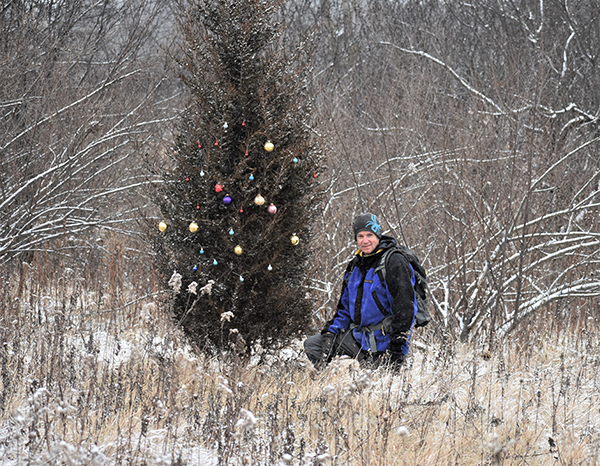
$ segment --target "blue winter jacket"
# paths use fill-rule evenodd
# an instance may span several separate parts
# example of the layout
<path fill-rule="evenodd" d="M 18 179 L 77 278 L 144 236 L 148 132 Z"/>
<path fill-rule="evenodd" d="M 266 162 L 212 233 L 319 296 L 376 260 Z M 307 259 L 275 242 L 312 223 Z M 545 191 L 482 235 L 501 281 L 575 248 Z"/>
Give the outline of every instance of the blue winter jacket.
<path fill-rule="evenodd" d="M 325 325 L 323 332 L 337 333 L 346 331 L 352 326 L 353 335 L 364 351 L 400 353 L 408 354 L 410 336 L 417 308 L 417 303 L 414 290 L 415 276 L 412 267 L 401 254 L 391 254 L 388 259 L 385 284 L 374 270 L 380 263 L 383 252 L 387 249 L 396 245 L 396 239 L 385 235 L 381 237 L 377 252 L 366 256 L 359 250 L 346 269 L 341 295 L 334 318 Z M 372 334 L 374 335 L 377 348 L 371 348 Z M 382 321 L 385 325 L 381 328 L 372 329 L 381 326 Z M 387 316 L 391 317 L 384 322 Z"/>

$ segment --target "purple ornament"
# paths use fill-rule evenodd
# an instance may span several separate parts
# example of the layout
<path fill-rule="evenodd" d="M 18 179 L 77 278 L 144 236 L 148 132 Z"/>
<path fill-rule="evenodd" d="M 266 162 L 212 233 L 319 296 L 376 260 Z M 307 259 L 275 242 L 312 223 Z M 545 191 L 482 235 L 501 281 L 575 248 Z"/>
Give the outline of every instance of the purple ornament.
<path fill-rule="evenodd" d="M 223 202 L 225 205 L 229 205 L 232 201 L 231 197 L 228 195 L 227 195 L 223 198 Z"/>
<path fill-rule="evenodd" d="M 268 212 L 271 214 L 275 214 L 277 212 L 277 208 L 274 204 L 270 204 L 268 207 Z"/>

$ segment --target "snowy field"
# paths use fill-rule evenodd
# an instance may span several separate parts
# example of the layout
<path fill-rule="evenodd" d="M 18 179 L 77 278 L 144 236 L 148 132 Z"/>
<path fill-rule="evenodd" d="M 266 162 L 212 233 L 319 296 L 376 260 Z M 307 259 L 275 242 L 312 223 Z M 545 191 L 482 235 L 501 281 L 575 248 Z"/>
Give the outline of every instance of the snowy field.
<path fill-rule="evenodd" d="M 428 342 L 417 332 L 409 361 L 398 373 L 363 370 L 352 360 L 335 360 L 327 370 L 317 373 L 300 351 L 300 339 L 284 350 L 243 363 L 234 357 L 210 360 L 194 354 L 163 312 L 163 304 L 149 300 L 122 299 L 136 304 L 116 306 L 111 299 L 85 294 L 75 285 L 35 295 L 33 286 L 17 301 L 5 295 L 0 330 L 2 375 L 0 385 L 0 463 L 7 465 L 38 464 L 95 465 L 113 464 L 202 465 L 288 465 L 515 464 L 596 464 L 599 452 L 600 394 L 598 340 L 593 332 L 561 333 L 540 327 L 540 334 L 507 341 L 491 353 L 441 337 Z"/>

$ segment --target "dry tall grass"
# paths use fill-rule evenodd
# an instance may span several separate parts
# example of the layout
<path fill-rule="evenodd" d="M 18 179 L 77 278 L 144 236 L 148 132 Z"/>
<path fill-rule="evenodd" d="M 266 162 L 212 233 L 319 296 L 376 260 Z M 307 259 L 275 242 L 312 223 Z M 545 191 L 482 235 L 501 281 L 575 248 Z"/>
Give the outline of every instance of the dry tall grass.
<path fill-rule="evenodd" d="M 311 465 L 564 464 L 596 464 L 600 446 L 600 381 L 597 374 L 600 362 L 598 337 L 591 331 L 557 332 L 540 325 L 539 335 L 529 335 L 523 344 L 508 340 L 491 353 L 439 337 L 425 347 L 418 331 L 414 338 L 424 349 L 414 347 L 407 364 L 397 373 L 363 370 L 350 360 L 335 360 L 326 371 L 316 372 L 301 353 L 300 343 L 277 354 L 263 356 L 263 362 L 246 364 L 231 358 L 209 359 L 191 354 L 178 329 L 169 322 L 159 301 L 141 300 L 122 289 L 101 293 L 86 288 L 76 272 L 68 270 L 42 288 L 35 270 L 28 270 L 21 281 L 6 281 L 1 295 L 2 313 L 0 320 L 0 463 L 5 464 L 69 464 Z"/>

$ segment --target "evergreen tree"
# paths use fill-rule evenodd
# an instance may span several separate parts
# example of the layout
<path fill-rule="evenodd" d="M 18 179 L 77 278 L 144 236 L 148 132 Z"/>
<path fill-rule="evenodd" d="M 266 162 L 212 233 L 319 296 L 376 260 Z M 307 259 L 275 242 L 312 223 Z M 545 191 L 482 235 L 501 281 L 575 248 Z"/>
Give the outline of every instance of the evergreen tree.
<path fill-rule="evenodd" d="M 311 224 L 318 205 L 315 196 L 320 155 L 311 142 L 307 121 L 311 107 L 305 80 L 309 71 L 309 54 L 307 44 L 300 44 L 291 51 L 282 46 L 282 25 L 274 20 L 279 2 L 270 0 L 189 0 L 181 9 L 184 41 L 178 60 L 181 78 L 190 90 L 190 102 L 183 115 L 172 156 L 174 168 L 165 175 L 156 199 L 163 217 L 162 232 L 155 231 L 153 240 L 160 269 L 167 279 L 175 269 L 182 277 L 182 287 L 174 302 L 174 316 L 198 347 L 223 348 L 233 341 L 270 347 L 285 342 L 309 325 L 311 305 L 302 286 L 307 259 Z M 189 284 L 196 281 L 199 289 L 214 281 L 210 294 L 195 295 L 187 291 Z"/>

